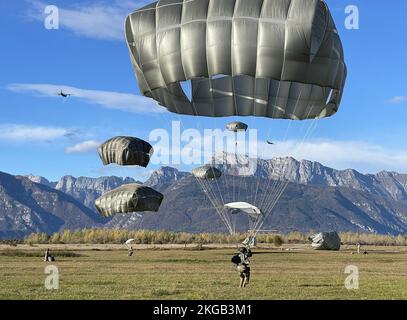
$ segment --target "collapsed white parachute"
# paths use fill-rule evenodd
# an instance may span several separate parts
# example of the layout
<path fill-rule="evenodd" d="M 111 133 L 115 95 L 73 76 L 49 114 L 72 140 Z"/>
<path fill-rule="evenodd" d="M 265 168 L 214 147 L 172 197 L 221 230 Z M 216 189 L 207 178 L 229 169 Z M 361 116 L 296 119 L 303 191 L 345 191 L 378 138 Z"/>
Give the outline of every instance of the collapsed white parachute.
<path fill-rule="evenodd" d="M 256 219 L 260 216 L 262 215 L 261 210 L 255 206 L 245 202 L 235 202 L 231 203 L 225 204 L 225 208 L 231 209 L 233 214 L 236 214 L 240 212 L 244 212 L 245 213 L 251 217 Z"/>
<path fill-rule="evenodd" d="M 232 218 L 240 213 L 246 214 L 249 219 L 249 230 L 254 230 L 254 228 L 259 222 L 263 217 L 261 210 L 257 207 L 253 205 L 246 202 L 231 202 L 233 203 L 228 203 L 223 206 L 226 212 L 225 216 L 227 217 L 234 234 L 235 228 L 235 222 L 236 220 Z"/>

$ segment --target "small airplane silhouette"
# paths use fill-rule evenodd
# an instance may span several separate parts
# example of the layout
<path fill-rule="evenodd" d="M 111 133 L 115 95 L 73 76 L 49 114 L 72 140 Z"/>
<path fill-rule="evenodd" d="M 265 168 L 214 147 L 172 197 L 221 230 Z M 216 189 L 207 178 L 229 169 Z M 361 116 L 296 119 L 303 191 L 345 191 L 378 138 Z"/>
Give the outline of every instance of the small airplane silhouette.
<path fill-rule="evenodd" d="M 267 141 L 267 144 L 272 145 L 276 144 L 275 143 L 270 141 Z"/>
<path fill-rule="evenodd" d="M 65 93 L 61 90 L 58 94 L 57 92 L 57 95 L 62 97 L 66 98 L 72 95 L 73 94 Z"/>

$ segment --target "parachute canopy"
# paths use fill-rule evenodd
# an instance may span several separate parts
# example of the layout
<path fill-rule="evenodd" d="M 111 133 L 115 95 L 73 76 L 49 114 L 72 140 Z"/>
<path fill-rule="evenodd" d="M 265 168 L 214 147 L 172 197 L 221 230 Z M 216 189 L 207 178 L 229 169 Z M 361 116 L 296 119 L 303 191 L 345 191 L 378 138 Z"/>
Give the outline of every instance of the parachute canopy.
<path fill-rule="evenodd" d="M 220 178 L 222 174 L 222 172 L 218 169 L 217 168 L 206 165 L 205 166 L 199 167 L 192 170 L 192 173 L 196 178 L 206 180 L 215 180 Z"/>
<path fill-rule="evenodd" d="M 132 239 L 128 239 L 125 243 L 126 246 L 129 245 L 133 244 L 135 241 L 135 239 L 131 238 Z"/>
<path fill-rule="evenodd" d="M 238 122 L 232 122 L 227 124 L 226 129 L 229 131 L 238 132 L 242 132 L 247 130 L 248 129 L 248 125 L 242 122 Z"/>
<path fill-rule="evenodd" d="M 147 142 L 137 138 L 131 137 L 120 136 L 112 138 L 101 145 L 98 150 L 99 155 L 104 165 L 114 163 L 125 166 L 130 165 L 138 165 L 146 168 L 154 151 L 151 145 Z"/>
<path fill-rule="evenodd" d="M 245 247 L 250 248 L 255 247 L 257 244 L 257 240 L 256 236 L 251 235 L 247 237 L 242 243 Z"/>
<path fill-rule="evenodd" d="M 256 219 L 260 217 L 262 214 L 261 210 L 254 206 L 248 203 L 244 202 L 232 202 L 234 203 L 229 203 L 224 205 L 224 207 L 231 210 L 233 214 L 236 214 L 241 212 L 245 213 L 252 218 Z"/>
<path fill-rule="evenodd" d="M 312 242 L 312 248 L 316 250 L 333 250 L 337 251 L 340 250 L 341 242 L 341 240 L 337 232 L 333 231 L 334 232 L 324 232 L 316 234 L 311 236 L 310 239 Z"/>
<path fill-rule="evenodd" d="M 118 213 L 125 213 L 151 211 L 158 211 L 164 196 L 151 188 L 138 184 L 127 184 L 106 193 L 100 197 L 95 201 L 95 205 L 100 214 L 104 216 L 112 216 Z"/>
<path fill-rule="evenodd" d="M 160 0 L 135 11 L 128 16 L 125 23 L 125 33 L 131 60 L 142 94 L 155 100 L 171 112 L 199 116 L 257 116 L 298 120 L 326 117 L 333 115 L 338 111 L 346 79 L 346 68 L 341 40 L 325 0 L 192 0 L 188 1 L 172 0 Z M 183 90 L 181 83 L 191 80 L 191 100 Z"/>

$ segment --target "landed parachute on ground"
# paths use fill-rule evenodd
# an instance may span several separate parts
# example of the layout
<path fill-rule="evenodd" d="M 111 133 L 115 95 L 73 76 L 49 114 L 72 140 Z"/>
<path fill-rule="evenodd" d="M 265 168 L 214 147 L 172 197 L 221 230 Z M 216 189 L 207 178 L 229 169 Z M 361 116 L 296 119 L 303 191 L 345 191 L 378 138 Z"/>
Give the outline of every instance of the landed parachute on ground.
<path fill-rule="evenodd" d="M 238 122 L 232 122 L 227 124 L 226 129 L 229 131 L 235 132 L 235 133 L 239 132 L 243 132 L 247 131 L 248 127 L 248 125 L 242 122 Z"/>
<path fill-rule="evenodd" d="M 201 116 L 256 116 L 297 120 L 320 118 L 331 116 L 338 111 L 346 79 L 346 69 L 342 44 L 327 4 L 322 0 L 192 0 L 188 1 L 172 0 L 160 0 L 135 11 L 128 16 L 125 23 L 125 32 L 132 64 L 137 77 L 140 90 L 143 95 L 152 98 L 173 113 Z M 181 83 L 191 80 L 191 100 L 183 90 Z"/>
<path fill-rule="evenodd" d="M 236 224 L 236 220 L 238 215 L 243 214 L 247 216 L 248 220 L 249 231 L 253 232 L 258 224 L 263 220 L 264 216 L 260 209 L 253 205 L 246 202 L 231 202 L 233 203 L 228 203 L 224 205 L 222 212 L 223 218 L 232 234 L 235 232 Z M 255 236 L 255 234 L 250 234 L 250 236 Z"/>
<path fill-rule="evenodd" d="M 147 142 L 137 138 L 132 137 L 118 136 L 110 139 L 104 143 L 98 148 L 98 152 L 101 159 L 104 165 L 107 165 L 113 163 L 124 166 L 132 165 L 136 165 L 144 167 L 148 167 L 147 166 L 154 151 L 152 146 Z"/>
<path fill-rule="evenodd" d="M 222 174 L 222 172 L 218 169 L 214 167 L 207 165 L 201 167 L 193 169 L 192 172 L 193 176 L 196 178 L 204 180 L 216 180 L 220 178 Z"/>
<path fill-rule="evenodd" d="M 163 199 L 163 195 L 151 188 L 138 184 L 128 184 L 119 187 L 104 194 L 95 201 L 96 208 L 100 214 L 106 217 L 121 213 L 126 213 L 150 211 L 158 211 Z"/>
<path fill-rule="evenodd" d="M 333 231 L 334 232 L 324 232 L 313 235 L 308 239 L 313 242 L 312 243 L 312 248 L 316 250 L 332 250 L 336 251 L 340 250 L 341 242 L 341 240 L 337 232 Z"/>

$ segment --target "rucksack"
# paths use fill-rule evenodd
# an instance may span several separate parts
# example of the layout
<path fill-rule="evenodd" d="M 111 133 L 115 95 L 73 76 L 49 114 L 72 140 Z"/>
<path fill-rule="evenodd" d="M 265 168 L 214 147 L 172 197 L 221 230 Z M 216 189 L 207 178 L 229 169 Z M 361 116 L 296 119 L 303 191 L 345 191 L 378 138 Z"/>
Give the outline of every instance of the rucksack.
<path fill-rule="evenodd" d="M 231 260 L 231 262 L 237 265 L 241 263 L 241 259 L 239 255 L 240 254 L 237 254 L 233 256 Z"/>

